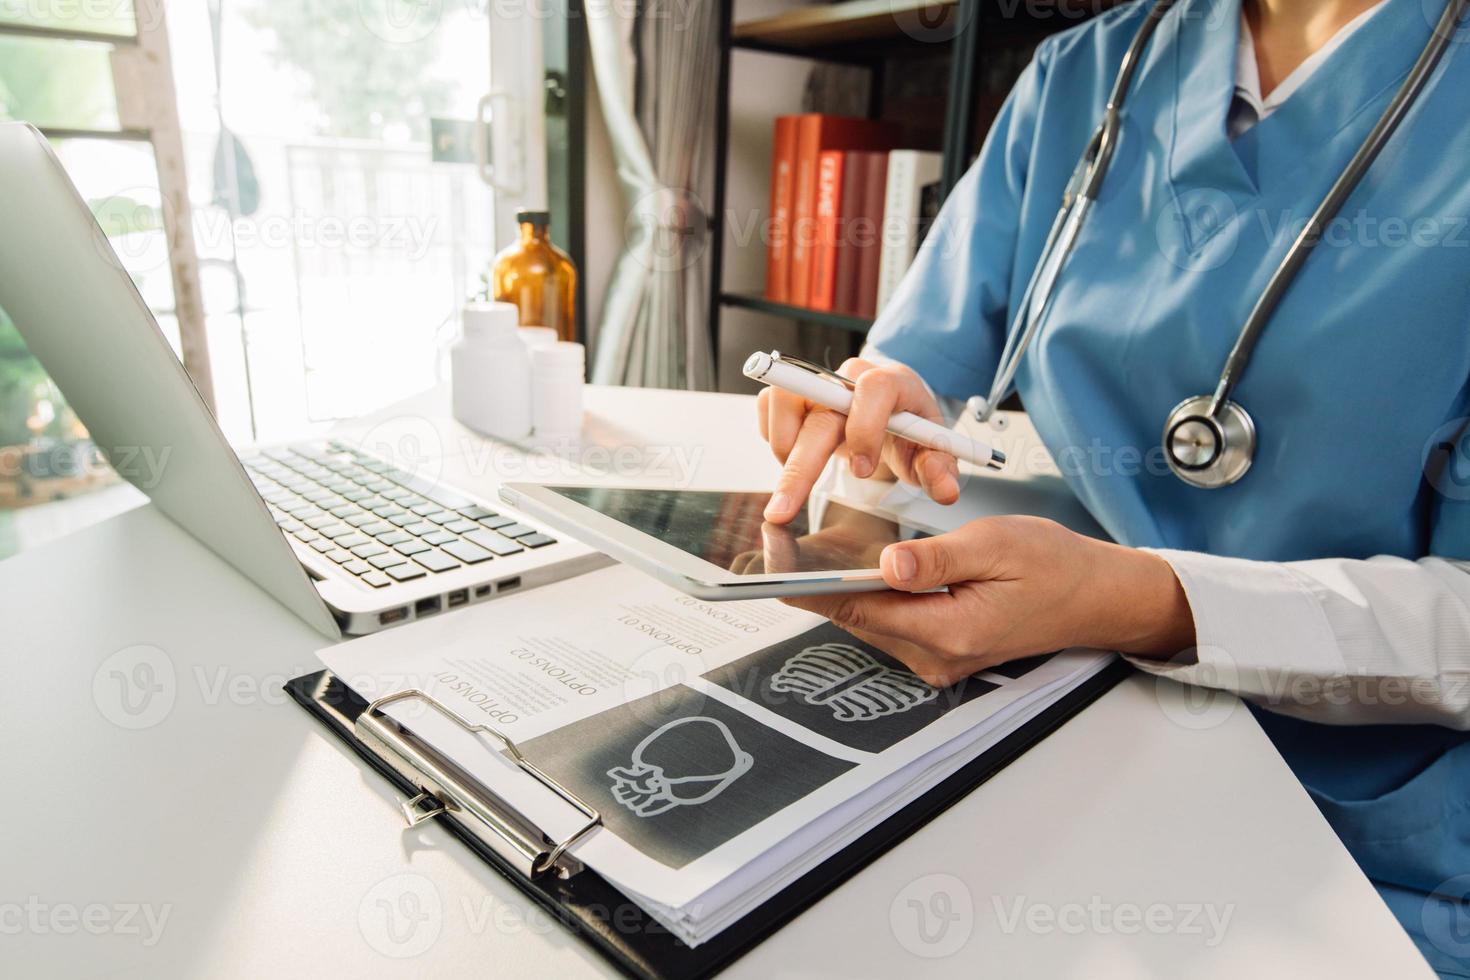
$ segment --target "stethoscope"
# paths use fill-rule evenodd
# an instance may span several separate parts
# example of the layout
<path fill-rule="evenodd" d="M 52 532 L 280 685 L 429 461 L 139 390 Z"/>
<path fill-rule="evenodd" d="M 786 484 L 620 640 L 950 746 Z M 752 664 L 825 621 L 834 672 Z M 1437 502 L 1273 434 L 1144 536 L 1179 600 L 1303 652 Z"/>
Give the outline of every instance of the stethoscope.
<path fill-rule="evenodd" d="M 1401 87 L 1277 267 L 1237 337 L 1213 393 L 1184 399 L 1169 412 L 1163 428 L 1162 443 L 1168 466 L 1183 482 L 1209 490 L 1235 483 L 1250 469 L 1256 447 L 1256 426 L 1248 411 L 1230 398 L 1271 315 L 1328 226 L 1407 113 L 1446 50 L 1470 0 L 1449 0 L 1432 36 Z M 1061 205 L 1019 305 L 1018 326 L 1009 332 L 989 395 L 970 398 L 969 407 L 979 421 L 988 420 L 1013 383 L 1020 361 L 1045 319 L 1059 275 L 1094 203 L 1118 145 L 1124 99 L 1151 36 L 1176 0 L 1157 0 L 1126 52 L 1101 119 L 1065 189 Z"/>

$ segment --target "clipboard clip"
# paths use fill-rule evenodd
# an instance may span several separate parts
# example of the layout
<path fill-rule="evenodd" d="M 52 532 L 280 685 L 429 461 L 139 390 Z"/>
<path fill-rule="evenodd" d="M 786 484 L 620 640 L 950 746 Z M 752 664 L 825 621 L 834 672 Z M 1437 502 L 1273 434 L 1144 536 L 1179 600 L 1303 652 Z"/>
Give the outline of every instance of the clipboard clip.
<path fill-rule="evenodd" d="M 583 867 L 568 850 L 603 824 L 600 812 L 524 756 L 513 740 L 492 726 L 469 723 L 433 697 L 418 689 L 407 689 L 372 701 L 356 719 L 353 726 L 359 739 L 421 792 L 400 805 L 405 822 L 409 829 L 436 816 L 450 816 L 525 875 L 532 879 L 551 871 L 563 879 L 576 874 Z M 385 706 L 409 700 L 422 701 L 471 735 L 488 735 L 500 744 L 515 765 L 580 812 L 586 821 L 580 828 L 558 841 L 549 836 L 525 816 L 475 778 L 382 711 Z"/>

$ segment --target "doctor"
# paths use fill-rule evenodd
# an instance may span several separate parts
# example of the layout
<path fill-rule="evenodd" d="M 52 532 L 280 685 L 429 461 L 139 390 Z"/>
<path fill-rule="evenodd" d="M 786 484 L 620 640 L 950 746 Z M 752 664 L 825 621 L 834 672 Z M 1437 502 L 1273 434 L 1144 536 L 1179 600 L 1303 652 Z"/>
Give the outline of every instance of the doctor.
<path fill-rule="evenodd" d="M 1470 976 L 1470 740 L 1470 460 L 1464 450 L 1470 395 L 1470 35 L 1436 0 L 1186 0 L 1125 5 L 1042 43 L 993 126 L 979 160 L 952 193 L 899 292 L 879 317 L 863 355 L 842 367 L 858 384 L 850 418 L 771 388 L 760 393 L 760 429 L 786 468 L 765 515 L 778 524 L 794 517 L 831 454 L 844 453 L 858 477 L 891 472 L 947 503 L 960 491 L 954 459 L 884 436 L 883 421 L 896 410 L 952 419 L 968 397 L 1002 382 L 991 403 L 1013 388 L 1078 496 L 1121 545 L 1099 543 L 1037 518 L 987 518 L 940 536 L 888 546 L 881 567 L 894 592 L 799 600 L 906 662 L 932 683 L 948 683 L 995 662 L 1078 644 L 1120 650 L 1149 672 L 1235 691 L 1264 706 L 1261 723 L 1432 965 L 1445 976 Z M 1041 260 L 1076 162 L 1090 146 L 1128 51 L 1145 27 L 1154 28 L 1136 57 L 1085 220 L 1059 233 L 1064 257 L 1053 278 Z M 1402 108 L 1379 152 L 1353 175 L 1376 126 Z M 1335 186 L 1344 191 L 1315 236 L 1296 241 Z M 1429 68 L 1406 104 L 1389 111 L 1418 65 Z M 1020 359 L 1002 350 L 1037 320 Z M 1427 66 L 1421 61 L 1437 32 L 1448 42 Z M 906 596 L 946 583 L 950 592 Z"/>

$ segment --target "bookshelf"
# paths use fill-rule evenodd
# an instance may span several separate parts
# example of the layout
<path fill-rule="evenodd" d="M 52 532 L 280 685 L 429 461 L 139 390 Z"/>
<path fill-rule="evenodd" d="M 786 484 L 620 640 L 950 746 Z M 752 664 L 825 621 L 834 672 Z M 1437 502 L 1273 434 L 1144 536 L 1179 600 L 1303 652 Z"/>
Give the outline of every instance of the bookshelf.
<path fill-rule="evenodd" d="M 729 147 L 731 57 L 746 50 L 822 62 L 856 65 L 870 69 L 872 86 L 867 115 L 876 119 L 883 115 L 884 71 L 898 59 L 932 61 L 946 78 L 940 146 L 923 147 L 941 152 L 941 192 L 946 197 L 964 173 L 977 149 L 982 127 L 988 124 L 982 97 L 987 56 L 1008 44 L 1031 44 L 1046 35 L 1078 23 L 1088 14 L 1111 4 L 1106 0 L 1060 0 L 1045 4 L 1019 4 L 1005 0 L 843 0 L 798 7 L 775 16 L 740 21 L 735 0 L 720 0 L 722 15 L 717 89 L 714 188 L 711 213 L 711 278 L 709 319 L 712 348 L 718 358 L 721 314 L 725 309 L 742 309 L 801 322 L 841 328 L 860 338 L 872 324 L 865 319 L 768 301 L 759 291 L 726 290 L 723 279 L 725 194 Z"/>

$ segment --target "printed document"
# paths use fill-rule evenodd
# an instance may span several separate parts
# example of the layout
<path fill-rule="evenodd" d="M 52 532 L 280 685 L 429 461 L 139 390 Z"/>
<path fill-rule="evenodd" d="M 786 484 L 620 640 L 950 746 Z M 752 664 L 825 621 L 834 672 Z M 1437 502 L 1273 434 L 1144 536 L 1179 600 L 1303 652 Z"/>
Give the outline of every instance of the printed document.
<path fill-rule="evenodd" d="M 891 657 L 817 616 L 768 599 L 715 603 L 694 599 L 626 566 L 615 566 L 327 649 L 319 657 L 342 681 L 368 701 L 406 689 L 420 689 L 471 724 L 490 725 L 513 740 L 526 757 L 600 811 L 604 825 L 577 844 L 573 852 L 691 946 L 702 942 L 902 807 L 1106 665 L 1111 655 L 1073 650 L 1002 665 L 947 688 L 933 688 Z M 493 740 L 469 734 L 416 700 L 392 704 L 386 711 L 558 839 L 579 827 L 583 816 L 508 761 Z"/>

